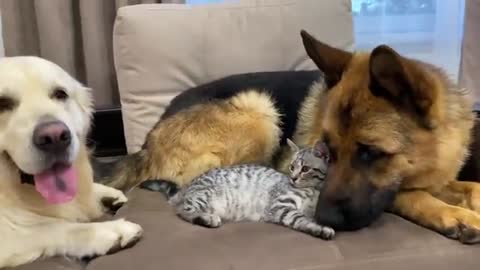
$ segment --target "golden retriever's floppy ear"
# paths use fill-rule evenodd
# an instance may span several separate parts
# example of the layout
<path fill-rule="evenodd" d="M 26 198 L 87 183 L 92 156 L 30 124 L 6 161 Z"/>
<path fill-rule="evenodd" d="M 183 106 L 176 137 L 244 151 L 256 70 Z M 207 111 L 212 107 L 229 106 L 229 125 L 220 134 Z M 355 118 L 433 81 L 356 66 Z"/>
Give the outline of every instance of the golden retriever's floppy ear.
<path fill-rule="evenodd" d="M 349 52 L 345 51 L 332 47 L 317 40 L 314 37 L 304 30 L 301 30 L 301 35 L 304 47 L 308 55 L 322 72 L 324 73 L 325 77 L 325 81 L 328 87 L 329 88 L 333 87 L 341 78 L 342 74 L 344 70 L 347 66 L 353 55 Z"/>
<path fill-rule="evenodd" d="M 93 111 L 93 104 L 92 89 L 84 86 L 80 84 L 78 91 L 76 91 L 77 99 L 78 104 L 80 107 L 86 114 L 91 115 Z"/>
<path fill-rule="evenodd" d="M 438 97 L 439 91 L 434 82 L 419 66 L 402 57 L 391 48 L 385 45 L 380 45 L 372 51 L 369 62 L 370 81 L 369 88 L 373 95 L 385 98 L 401 109 L 405 110 L 412 113 L 417 116 L 421 124 L 430 129 L 435 127 L 439 116 L 438 109 L 435 103 Z"/>

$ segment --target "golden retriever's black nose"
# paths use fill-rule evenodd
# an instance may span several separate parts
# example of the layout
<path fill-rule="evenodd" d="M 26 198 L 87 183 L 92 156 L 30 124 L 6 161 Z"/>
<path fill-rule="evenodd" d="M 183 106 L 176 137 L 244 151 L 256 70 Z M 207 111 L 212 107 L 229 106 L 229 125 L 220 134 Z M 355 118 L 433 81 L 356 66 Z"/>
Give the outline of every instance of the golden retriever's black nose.
<path fill-rule="evenodd" d="M 68 148 L 71 143 L 71 133 L 69 129 L 63 122 L 59 121 L 52 121 L 39 124 L 34 130 L 33 135 L 33 144 L 40 150 L 49 153 L 55 154 L 59 154 L 63 152 Z"/>

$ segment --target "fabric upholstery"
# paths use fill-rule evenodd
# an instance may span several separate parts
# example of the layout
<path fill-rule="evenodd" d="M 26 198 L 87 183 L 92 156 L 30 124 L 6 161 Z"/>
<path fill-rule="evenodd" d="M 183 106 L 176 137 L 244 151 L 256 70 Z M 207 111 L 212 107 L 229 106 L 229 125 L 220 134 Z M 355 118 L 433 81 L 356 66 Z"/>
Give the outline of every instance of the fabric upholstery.
<path fill-rule="evenodd" d="M 443 270 L 460 269 L 465 270 L 478 269 L 480 246 L 467 246 L 446 238 L 436 233 L 418 226 L 396 216 L 386 214 L 370 227 L 356 232 L 338 233 L 334 241 L 324 241 L 277 225 L 256 223 L 226 224 L 218 229 L 208 229 L 185 222 L 176 216 L 161 194 L 137 189 L 129 194 L 130 202 L 118 212 L 117 217 L 125 217 L 142 225 L 145 231 L 145 236 L 135 247 L 112 255 L 97 258 L 87 266 L 88 270 L 106 269 L 125 270 L 135 269 L 150 270 L 162 269 L 177 270 L 193 269 L 200 270 L 248 269 L 271 270 L 303 269 L 354 270 L 372 269 L 413 270 L 428 269 Z"/>
<path fill-rule="evenodd" d="M 155 123 L 172 98 L 182 91 L 194 86 L 232 74 L 261 71 L 314 69 L 314 65 L 304 50 L 299 33 L 301 29 L 306 29 L 317 37 L 335 46 L 350 49 L 353 45 L 353 30 L 350 1 L 342 0 L 319 1 L 315 0 L 245 0 L 238 3 L 203 5 L 180 5 L 170 4 L 130 6 L 119 9 L 114 31 L 114 54 L 119 86 L 127 148 L 129 152 L 137 151 L 143 143 L 146 134 Z"/>
<path fill-rule="evenodd" d="M 464 34 L 460 73 L 460 84 L 471 92 L 473 98 L 480 104 L 480 82 L 479 78 L 480 70 L 480 48 L 479 44 L 480 36 L 480 0 L 467 0 L 465 3 Z"/>
<path fill-rule="evenodd" d="M 85 269 L 85 264 L 75 260 L 67 258 L 47 258 L 49 259 L 39 260 L 34 262 L 30 264 L 27 264 L 20 266 L 12 268 L 8 268 L 5 270 L 80 270 Z"/>
<path fill-rule="evenodd" d="M 130 270 L 134 269 L 151 270 L 163 269 L 176 270 L 194 269 L 203 270 L 223 270 L 227 269 L 242 270 L 256 269 L 261 270 L 366 270 L 374 269 L 409 270 L 423 270 L 427 269 L 444 270 L 458 269 L 467 270 L 478 270 L 480 246 L 463 245 L 391 214 L 386 214 L 370 227 L 354 232 L 339 232 L 333 241 L 324 241 L 277 225 L 247 222 L 234 224 L 226 224 L 218 229 L 208 229 L 185 222 L 176 216 L 161 194 L 143 190 L 136 189 L 128 194 L 130 201 L 117 213 L 116 218 L 126 218 L 142 225 L 145 231 L 144 236 L 138 244 L 133 247 L 114 254 L 97 258 L 86 265 L 70 260 L 59 258 L 42 261 L 16 268 L 14 270 Z"/>
<path fill-rule="evenodd" d="M 167 269 L 172 270 L 223 270 L 227 269 L 238 270 L 362 270 L 379 269 L 402 270 L 423 270 L 427 269 L 444 270 L 458 269 L 465 270 L 477 270 L 480 263 L 480 245 L 470 246 L 464 245 L 390 214 L 386 214 L 371 226 L 356 232 L 339 232 L 333 241 L 324 241 L 274 224 L 248 223 L 226 224 L 218 229 L 208 229 L 185 222 L 176 216 L 161 194 L 143 190 L 136 189 L 128 194 L 129 201 L 118 213 L 115 218 L 126 218 L 142 225 L 144 229 L 144 236 L 138 244 L 133 247 L 111 255 L 96 258 L 87 265 L 63 258 L 50 259 L 15 268 L 14 270 L 130 270 L 134 269 L 149 270 Z"/>

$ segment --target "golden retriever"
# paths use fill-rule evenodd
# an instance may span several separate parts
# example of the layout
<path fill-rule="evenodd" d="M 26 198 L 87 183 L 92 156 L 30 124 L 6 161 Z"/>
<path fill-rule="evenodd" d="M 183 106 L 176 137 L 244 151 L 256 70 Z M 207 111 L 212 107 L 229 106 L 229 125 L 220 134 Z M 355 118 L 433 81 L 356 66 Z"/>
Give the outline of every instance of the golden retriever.
<path fill-rule="evenodd" d="M 103 222 L 88 222 L 100 217 L 108 210 L 104 203 L 111 202 L 110 206 L 117 208 L 128 200 L 122 192 L 93 182 L 93 175 L 89 159 L 89 152 L 85 144 L 87 134 L 89 130 L 92 107 L 90 89 L 83 86 L 57 65 L 37 57 L 23 56 L 0 58 L 0 241 L 5 244 L 0 245 L 0 268 L 16 266 L 30 262 L 42 257 L 61 255 L 79 258 L 103 255 L 135 243 L 143 232 L 139 225 L 123 220 Z"/>

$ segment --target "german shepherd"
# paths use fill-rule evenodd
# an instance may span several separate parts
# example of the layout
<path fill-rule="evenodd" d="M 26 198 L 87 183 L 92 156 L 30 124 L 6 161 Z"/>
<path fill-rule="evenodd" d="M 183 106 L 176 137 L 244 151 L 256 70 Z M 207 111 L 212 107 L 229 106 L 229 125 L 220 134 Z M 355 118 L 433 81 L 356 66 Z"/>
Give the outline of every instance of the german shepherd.
<path fill-rule="evenodd" d="M 166 179 L 182 185 L 211 168 L 242 163 L 259 163 L 270 164 L 285 172 L 285 162 L 289 157 L 288 147 L 284 147 L 286 138 L 292 138 L 295 143 L 302 146 L 311 146 L 321 137 L 329 147 L 332 154 L 331 168 L 317 206 L 316 221 L 341 230 L 355 230 L 368 225 L 384 211 L 388 210 L 463 243 L 480 243 L 480 184 L 471 182 L 458 182 L 456 177 L 468 155 L 474 116 L 469 98 L 452 84 L 442 70 L 429 64 L 404 57 L 386 45 L 378 46 L 369 53 L 361 52 L 350 53 L 330 46 L 319 41 L 303 30 L 301 34 L 307 53 L 321 71 L 257 73 L 232 76 L 186 91 L 175 98 L 147 137 L 142 150 L 127 157 L 117 165 L 110 184 L 117 188 L 129 189 L 148 179 Z"/>

